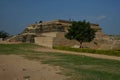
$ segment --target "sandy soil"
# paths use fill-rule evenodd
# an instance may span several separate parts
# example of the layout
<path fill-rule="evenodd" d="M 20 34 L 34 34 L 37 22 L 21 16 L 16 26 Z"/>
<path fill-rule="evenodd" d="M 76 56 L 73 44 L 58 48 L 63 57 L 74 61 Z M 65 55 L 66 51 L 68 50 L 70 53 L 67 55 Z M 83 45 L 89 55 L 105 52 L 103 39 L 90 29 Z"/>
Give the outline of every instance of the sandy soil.
<path fill-rule="evenodd" d="M 40 62 L 28 60 L 22 57 L 23 56 L 13 55 L 0 55 L 0 80 L 62 80 L 66 77 L 65 76 L 57 74 L 56 73 L 60 71 L 59 68 L 60 67 L 53 67 L 52 65 L 52 67 L 46 64 L 41 64 Z"/>

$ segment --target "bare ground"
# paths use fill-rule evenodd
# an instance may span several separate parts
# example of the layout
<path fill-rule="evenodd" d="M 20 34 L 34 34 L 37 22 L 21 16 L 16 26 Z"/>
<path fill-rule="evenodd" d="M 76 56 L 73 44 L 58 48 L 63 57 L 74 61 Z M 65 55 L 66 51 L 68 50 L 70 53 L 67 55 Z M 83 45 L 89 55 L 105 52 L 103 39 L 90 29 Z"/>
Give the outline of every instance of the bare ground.
<path fill-rule="evenodd" d="M 31 61 L 24 58 L 20 56 L 16 55 L 0 55 L 0 80 L 63 80 L 65 77 L 63 75 L 55 74 L 60 71 L 59 68 L 60 67 L 53 67 L 52 65 L 52 67 L 46 64 L 42 64 L 39 62 L 35 61 Z"/>

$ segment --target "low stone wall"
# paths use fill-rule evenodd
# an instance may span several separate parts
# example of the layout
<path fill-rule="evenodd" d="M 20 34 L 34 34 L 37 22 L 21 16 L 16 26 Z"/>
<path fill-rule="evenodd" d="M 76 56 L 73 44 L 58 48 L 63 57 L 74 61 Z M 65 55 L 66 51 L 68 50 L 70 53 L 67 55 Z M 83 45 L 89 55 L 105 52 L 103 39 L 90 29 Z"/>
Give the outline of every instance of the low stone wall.
<path fill-rule="evenodd" d="M 115 50 L 120 50 L 120 40 L 115 40 L 112 45 L 112 49 Z"/>
<path fill-rule="evenodd" d="M 39 45 L 51 48 L 54 46 L 69 46 L 78 48 L 79 46 L 79 42 L 75 41 L 77 40 L 72 40 L 66 39 L 64 35 L 65 35 L 65 32 L 57 32 L 56 34 L 55 32 L 53 36 L 53 33 L 49 33 L 51 34 L 47 33 L 43 36 L 45 37 L 35 37 L 35 43 Z M 90 43 L 83 43 L 83 47 L 86 48 L 97 48 L 95 49 L 99 48 L 96 46 L 99 46 L 95 44 L 94 41 Z M 48 34 L 50 35 L 45 35 Z"/>
<path fill-rule="evenodd" d="M 73 40 L 69 40 L 64 37 L 64 34 L 66 33 L 62 32 L 57 32 L 59 33 L 55 33 L 53 37 L 53 34 L 52 36 L 38 37 L 33 38 L 35 39 L 35 43 L 39 45 L 51 48 L 54 46 L 74 46 L 75 44 L 79 44 L 77 41 Z M 56 38 L 55 36 L 56 34 Z M 49 33 L 49 35 L 50 35 L 50 34 Z"/>
<path fill-rule="evenodd" d="M 36 44 L 47 47 L 52 48 L 53 46 L 53 37 L 37 37 L 33 38 L 35 39 L 35 44 Z"/>
<path fill-rule="evenodd" d="M 3 41 L 3 38 L 0 38 L 0 41 Z"/>
<path fill-rule="evenodd" d="M 79 44 L 77 41 L 73 40 L 66 39 L 64 36 L 66 34 L 63 32 L 58 32 L 56 35 L 56 37 L 54 37 L 53 42 L 53 46 L 74 46 L 75 44 Z"/>
<path fill-rule="evenodd" d="M 55 33 L 49 33 L 51 34 L 47 33 L 48 34 L 50 34 L 45 36 L 44 34 L 44 37 L 35 37 L 35 43 L 39 45 L 51 48 L 53 48 L 53 46 L 69 46 L 78 48 L 79 46 L 79 42 L 78 42 L 75 40 L 71 40 L 67 39 L 64 37 L 65 33 L 63 32 L 59 32 Z M 91 42 L 84 42 L 83 45 L 84 48 L 98 49 L 102 50 L 100 49 L 105 50 L 112 50 L 110 49 L 116 50 L 120 50 L 120 41 L 118 40 L 110 40 L 106 38 L 98 39 L 100 38 L 96 38 Z"/>

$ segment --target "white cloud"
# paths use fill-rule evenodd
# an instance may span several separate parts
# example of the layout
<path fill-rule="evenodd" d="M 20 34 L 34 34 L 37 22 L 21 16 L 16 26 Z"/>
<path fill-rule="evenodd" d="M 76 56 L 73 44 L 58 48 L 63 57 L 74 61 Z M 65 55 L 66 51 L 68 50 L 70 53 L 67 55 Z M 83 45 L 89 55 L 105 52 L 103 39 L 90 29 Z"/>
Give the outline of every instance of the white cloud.
<path fill-rule="evenodd" d="M 102 16 L 104 15 L 100 16 L 98 16 L 97 15 L 96 20 L 104 20 L 108 17 L 106 16 Z"/>

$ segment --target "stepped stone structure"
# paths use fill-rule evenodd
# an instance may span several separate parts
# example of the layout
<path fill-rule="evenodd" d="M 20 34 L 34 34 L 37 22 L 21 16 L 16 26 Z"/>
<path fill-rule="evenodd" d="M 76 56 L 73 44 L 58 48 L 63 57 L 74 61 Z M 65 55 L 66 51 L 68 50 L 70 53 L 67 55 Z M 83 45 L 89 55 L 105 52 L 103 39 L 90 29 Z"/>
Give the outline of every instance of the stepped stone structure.
<path fill-rule="evenodd" d="M 64 37 L 65 33 L 66 33 L 68 28 L 72 23 L 71 21 L 63 20 L 56 20 L 52 21 L 44 22 L 40 21 L 40 23 L 32 24 L 25 28 L 25 30 L 20 34 L 13 37 L 7 40 L 10 41 L 23 42 L 30 43 L 34 43 L 51 48 L 54 46 L 64 46 L 79 47 L 79 43 L 77 41 L 73 40 L 69 40 Z M 115 49 L 120 50 L 120 40 L 115 40 L 111 39 L 111 37 L 103 33 L 102 30 L 98 24 L 91 24 L 91 28 L 95 29 L 96 30 L 97 30 L 96 34 L 96 38 L 92 41 L 89 43 L 83 43 L 83 47 L 85 48 L 100 49 Z"/>

